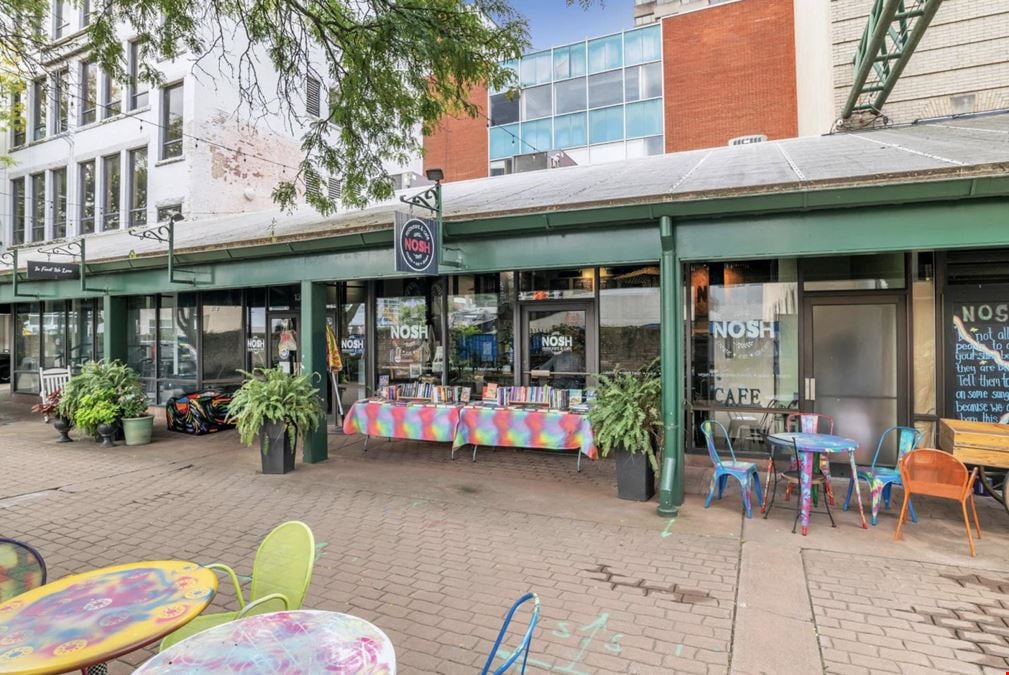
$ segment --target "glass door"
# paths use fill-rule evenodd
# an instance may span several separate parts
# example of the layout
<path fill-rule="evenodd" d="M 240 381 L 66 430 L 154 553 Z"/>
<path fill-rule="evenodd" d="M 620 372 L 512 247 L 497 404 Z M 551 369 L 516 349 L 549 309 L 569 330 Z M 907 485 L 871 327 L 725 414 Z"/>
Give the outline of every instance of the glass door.
<path fill-rule="evenodd" d="M 299 336 L 297 330 L 297 317 L 292 314 L 283 314 L 271 313 L 269 318 L 270 356 L 270 366 L 275 368 L 279 366 L 281 370 L 289 374 L 295 374 L 300 372 L 300 363 L 298 357 Z"/>
<path fill-rule="evenodd" d="M 804 364 L 801 390 L 804 410 L 830 415 L 835 421 L 835 433 L 858 441 L 857 462 L 869 465 L 881 434 L 887 428 L 907 421 L 906 303 L 903 294 L 879 295 L 856 295 L 806 296 L 804 318 Z M 894 466 L 898 449 L 884 447 L 879 458 L 880 464 Z"/>
<path fill-rule="evenodd" d="M 544 385 L 560 388 L 585 389 L 589 384 L 589 375 L 595 373 L 596 354 L 595 323 L 594 309 L 591 303 L 538 304 L 522 306 L 523 356 L 522 383 L 527 386 Z"/>

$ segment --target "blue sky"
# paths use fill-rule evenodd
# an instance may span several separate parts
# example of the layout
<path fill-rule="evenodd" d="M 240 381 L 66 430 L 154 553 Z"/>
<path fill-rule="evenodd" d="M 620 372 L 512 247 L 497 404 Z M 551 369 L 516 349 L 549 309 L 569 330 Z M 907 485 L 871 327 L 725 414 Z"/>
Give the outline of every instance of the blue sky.
<path fill-rule="evenodd" d="M 633 26 L 633 0 L 598 0 L 586 11 L 576 4 L 569 7 L 564 0 L 512 0 L 513 7 L 524 15 L 528 20 L 533 49 L 540 49 L 560 45 L 590 37 L 616 32 Z"/>

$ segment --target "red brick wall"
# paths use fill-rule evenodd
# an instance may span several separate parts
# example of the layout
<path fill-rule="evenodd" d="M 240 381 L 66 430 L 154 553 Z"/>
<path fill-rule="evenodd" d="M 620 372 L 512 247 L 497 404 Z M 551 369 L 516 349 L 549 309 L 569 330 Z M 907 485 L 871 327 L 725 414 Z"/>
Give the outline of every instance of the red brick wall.
<path fill-rule="evenodd" d="M 771 139 L 795 137 L 798 132 L 796 91 L 793 0 L 742 0 L 725 5 L 667 18 L 663 21 L 664 79 L 666 152 L 724 146 L 731 137 L 764 133 Z"/>
<path fill-rule="evenodd" d="M 480 85 L 470 93 L 470 101 L 478 105 L 482 114 L 472 119 L 465 115 L 443 119 L 432 135 L 424 137 L 424 169 L 439 168 L 444 169 L 446 182 L 486 177 L 489 175 L 488 162 L 487 95 L 487 87 Z"/>

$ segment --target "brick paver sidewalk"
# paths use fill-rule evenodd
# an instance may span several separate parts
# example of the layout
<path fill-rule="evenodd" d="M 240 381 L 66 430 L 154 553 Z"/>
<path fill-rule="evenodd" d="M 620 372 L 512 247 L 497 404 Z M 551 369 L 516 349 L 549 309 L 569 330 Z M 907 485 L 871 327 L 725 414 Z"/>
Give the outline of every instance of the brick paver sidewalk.
<path fill-rule="evenodd" d="M 257 451 L 238 446 L 233 432 L 195 438 L 156 430 L 155 443 L 146 447 L 103 450 L 88 440 L 59 446 L 52 429 L 24 415 L 26 404 L 0 399 L 0 533 L 29 540 L 45 554 L 53 578 L 105 565 L 157 558 L 228 562 L 248 576 L 256 547 L 269 529 L 286 519 L 303 519 L 314 529 L 318 543 L 317 564 L 306 606 L 352 613 L 378 624 L 394 642 L 401 673 L 474 673 L 482 665 L 507 607 L 522 593 L 534 589 L 543 601 L 543 618 L 533 640 L 531 673 L 842 672 L 877 669 L 982 672 L 982 667 L 1005 667 L 1009 520 L 981 500 L 983 538 L 975 562 L 965 559 L 954 514 L 919 504 L 923 520 L 899 544 L 892 541 L 893 514 L 883 514 L 879 527 L 861 531 L 853 514 L 839 514 L 837 530 L 815 515 L 809 538 L 792 535 L 789 508 L 776 509 L 769 519 L 742 519 L 738 491 L 732 487 L 708 510 L 701 508 L 706 469 L 689 469 L 689 500 L 676 523 L 658 518 L 650 505 L 616 500 L 612 462 L 586 462 L 577 474 L 572 457 L 508 450 L 482 452 L 477 463 L 449 460 L 447 445 L 374 442 L 364 455 L 360 438 L 331 435 L 330 460 L 281 476 L 261 476 Z M 147 649 L 112 664 L 112 673 L 126 673 L 151 654 Z M 214 608 L 237 607 L 224 584 Z"/>

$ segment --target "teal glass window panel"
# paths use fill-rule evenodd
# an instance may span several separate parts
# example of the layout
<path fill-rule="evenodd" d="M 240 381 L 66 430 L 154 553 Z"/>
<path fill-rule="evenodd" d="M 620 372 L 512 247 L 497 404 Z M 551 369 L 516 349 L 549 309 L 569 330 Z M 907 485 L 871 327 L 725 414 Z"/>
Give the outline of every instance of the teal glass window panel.
<path fill-rule="evenodd" d="M 622 36 L 617 35 L 596 39 L 588 42 L 588 64 L 590 73 L 594 73 L 620 67 L 622 63 Z"/>
<path fill-rule="evenodd" d="M 550 82 L 552 78 L 552 58 L 550 50 L 523 57 L 521 63 L 520 80 L 523 87 Z"/>
<path fill-rule="evenodd" d="M 624 36 L 624 64 L 633 65 L 658 60 L 661 55 L 661 38 L 660 27 L 658 25 L 626 32 Z"/>
<path fill-rule="evenodd" d="M 551 119 L 545 119 L 532 122 L 526 122 L 521 124 L 521 139 L 522 141 L 521 154 L 549 150 L 552 146 L 552 126 Z"/>
<path fill-rule="evenodd" d="M 624 111 L 623 106 L 614 106 L 612 107 L 589 111 L 590 143 L 595 144 L 620 140 L 624 139 Z"/>
<path fill-rule="evenodd" d="M 655 62 L 639 66 L 630 67 L 625 69 L 625 99 L 627 102 L 659 97 L 662 93 L 662 74 L 661 63 Z"/>
<path fill-rule="evenodd" d="M 513 156 L 520 153 L 518 145 L 519 127 L 518 123 L 504 126 L 491 128 L 489 134 L 489 150 L 491 159 L 499 159 Z"/>
<path fill-rule="evenodd" d="M 554 85 L 555 113 L 559 115 L 584 110 L 586 109 L 586 78 L 580 77 L 558 82 Z"/>
<path fill-rule="evenodd" d="M 561 80 L 585 75 L 586 63 L 585 42 L 553 49 L 553 74 L 554 80 Z"/>
<path fill-rule="evenodd" d="M 586 112 L 560 116 L 554 118 L 554 148 L 565 148 L 582 146 L 587 145 Z"/>
<path fill-rule="evenodd" d="M 589 108 L 600 108 L 622 103 L 624 93 L 623 70 L 615 70 L 588 76 L 588 98 Z"/>
<path fill-rule="evenodd" d="M 630 103 L 626 105 L 627 138 L 633 138 L 658 135 L 663 131 L 663 113 L 661 99 L 652 100 Z"/>

